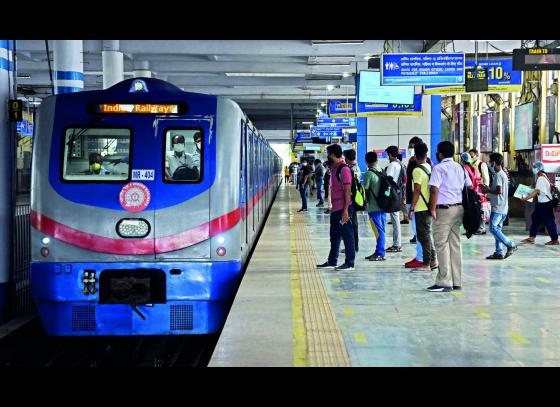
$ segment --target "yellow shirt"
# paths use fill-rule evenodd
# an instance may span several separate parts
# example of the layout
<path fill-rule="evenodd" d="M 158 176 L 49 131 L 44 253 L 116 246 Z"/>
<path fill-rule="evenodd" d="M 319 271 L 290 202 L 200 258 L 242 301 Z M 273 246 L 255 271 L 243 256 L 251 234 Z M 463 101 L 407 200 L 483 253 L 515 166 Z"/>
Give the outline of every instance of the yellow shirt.
<path fill-rule="evenodd" d="M 412 174 L 413 184 L 421 184 L 421 194 L 429 203 L 430 195 L 428 185 L 429 177 L 423 170 L 419 168 L 415 168 Z M 427 211 L 428 209 L 424 200 L 420 195 L 415 206 L 414 211 L 417 212 Z M 427 163 L 423 163 L 422 166 L 431 174 L 431 166 Z"/>

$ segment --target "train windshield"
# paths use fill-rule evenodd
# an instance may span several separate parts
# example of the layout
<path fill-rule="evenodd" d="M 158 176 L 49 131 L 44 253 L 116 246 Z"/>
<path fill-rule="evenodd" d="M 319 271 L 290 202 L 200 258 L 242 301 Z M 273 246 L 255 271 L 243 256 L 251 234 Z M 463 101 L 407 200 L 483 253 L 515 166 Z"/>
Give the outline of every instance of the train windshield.
<path fill-rule="evenodd" d="M 126 128 L 76 128 L 66 128 L 63 167 L 63 180 L 84 182 L 93 181 L 97 182 L 112 181 L 125 181 L 129 179 L 130 146 L 131 136 L 131 130 Z"/>
<path fill-rule="evenodd" d="M 204 133 L 202 128 L 173 128 L 164 130 L 165 148 L 165 164 L 164 181 L 182 183 L 187 182 L 196 183 L 202 181 L 202 162 L 204 141 Z"/>

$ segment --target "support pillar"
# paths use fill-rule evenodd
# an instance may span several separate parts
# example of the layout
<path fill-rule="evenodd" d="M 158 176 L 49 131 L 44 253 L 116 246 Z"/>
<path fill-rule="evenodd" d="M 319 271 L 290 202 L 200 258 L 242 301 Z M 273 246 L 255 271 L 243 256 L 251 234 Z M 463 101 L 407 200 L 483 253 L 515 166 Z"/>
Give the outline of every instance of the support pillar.
<path fill-rule="evenodd" d="M 151 78 L 152 74 L 149 68 L 149 62 L 147 61 L 135 61 L 134 63 L 134 67 L 133 76 L 136 78 L 140 77 Z"/>
<path fill-rule="evenodd" d="M 55 94 L 79 92 L 83 90 L 84 86 L 83 61 L 83 40 L 54 40 L 53 47 L 54 71 L 54 80 Z"/>
<path fill-rule="evenodd" d="M 119 51 L 119 40 L 104 40 L 103 43 L 102 59 L 103 67 L 103 89 L 106 89 L 124 80 L 124 70 L 123 53 Z"/>

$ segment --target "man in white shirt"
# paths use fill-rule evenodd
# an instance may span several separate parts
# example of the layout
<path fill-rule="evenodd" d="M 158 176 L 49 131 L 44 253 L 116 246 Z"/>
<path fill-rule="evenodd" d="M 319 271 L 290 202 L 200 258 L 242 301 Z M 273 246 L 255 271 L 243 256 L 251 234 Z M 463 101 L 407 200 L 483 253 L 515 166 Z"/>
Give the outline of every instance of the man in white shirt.
<path fill-rule="evenodd" d="M 166 156 L 166 166 L 165 170 L 166 176 L 166 180 L 173 180 L 173 176 L 175 172 L 179 167 L 184 166 L 191 168 L 194 168 L 195 164 L 193 159 L 191 155 L 185 153 L 185 141 L 184 136 L 180 135 L 174 135 L 172 141 L 173 153 Z"/>
<path fill-rule="evenodd" d="M 386 169 L 386 175 L 392 177 L 396 184 L 400 187 L 403 182 L 403 176 L 404 170 L 401 163 L 398 161 L 397 157 L 399 153 L 397 146 L 390 146 L 384 151 L 386 151 L 390 162 Z M 385 250 L 388 252 L 402 252 L 401 241 L 401 229 L 399 211 L 388 214 L 390 215 L 393 228 L 393 245 Z M 402 194 L 401 199 L 402 201 Z"/>

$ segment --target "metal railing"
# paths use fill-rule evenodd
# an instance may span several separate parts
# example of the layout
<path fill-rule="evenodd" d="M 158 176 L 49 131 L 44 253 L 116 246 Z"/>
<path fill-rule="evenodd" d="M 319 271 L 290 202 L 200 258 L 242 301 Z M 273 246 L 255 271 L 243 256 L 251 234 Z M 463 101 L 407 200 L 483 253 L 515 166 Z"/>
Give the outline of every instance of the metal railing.
<path fill-rule="evenodd" d="M 16 317 L 28 313 L 35 309 L 35 305 L 31 295 L 29 272 L 30 256 L 30 204 L 17 204 L 15 210 L 15 214 L 13 234 L 14 250 L 13 261 L 14 267 L 13 273 L 10 317 Z"/>

